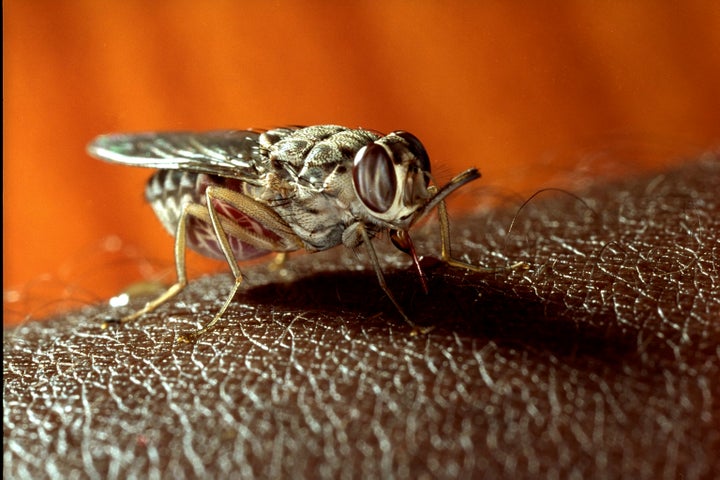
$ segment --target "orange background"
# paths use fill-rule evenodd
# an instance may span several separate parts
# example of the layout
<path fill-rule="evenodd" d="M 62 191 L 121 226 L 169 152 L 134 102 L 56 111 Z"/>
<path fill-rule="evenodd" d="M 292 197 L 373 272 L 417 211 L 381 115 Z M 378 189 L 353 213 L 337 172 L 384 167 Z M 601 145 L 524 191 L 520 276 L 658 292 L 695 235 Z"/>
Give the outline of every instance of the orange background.
<path fill-rule="evenodd" d="M 483 173 L 482 184 L 526 195 L 543 186 L 561 186 L 562 173 L 577 171 L 614 175 L 664 167 L 720 144 L 720 2 L 619 2 L 364 2 L 98 1 L 3 1 L 4 131 L 4 260 L 5 324 L 45 314 L 58 306 L 80 305 L 106 298 L 133 281 L 172 271 L 172 242 L 143 201 L 143 188 L 150 171 L 106 164 L 89 158 L 83 148 L 96 134 L 119 131 L 269 127 L 278 125 L 333 123 L 387 131 L 405 128 L 423 140 L 437 169 L 449 174 L 476 164 Z M 195 256 L 191 263 L 196 271 L 206 268 Z"/>

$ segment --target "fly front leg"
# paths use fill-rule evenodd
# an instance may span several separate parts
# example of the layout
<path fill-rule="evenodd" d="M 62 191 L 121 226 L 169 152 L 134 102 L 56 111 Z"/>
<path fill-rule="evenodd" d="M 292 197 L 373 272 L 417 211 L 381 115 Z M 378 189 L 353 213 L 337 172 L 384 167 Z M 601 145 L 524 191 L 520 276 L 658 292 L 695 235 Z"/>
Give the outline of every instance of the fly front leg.
<path fill-rule="evenodd" d="M 444 262 L 452 266 L 472 271 L 486 273 L 491 273 L 519 268 L 526 269 L 530 267 L 525 262 L 517 262 L 511 265 L 503 267 L 483 267 L 474 265 L 452 257 L 450 233 L 449 218 L 445 202 L 443 199 L 437 206 L 440 224 L 441 238 L 441 257 Z"/>
<path fill-rule="evenodd" d="M 201 219 L 210 221 L 222 251 L 235 279 L 234 284 L 222 307 L 207 324 L 197 331 L 187 333 L 178 337 L 179 342 L 191 342 L 212 329 L 222 317 L 231 303 L 242 283 L 242 275 L 234 252 L 228 239 L 229 234 L 242 242 L 262 250 L 281 252 L 298 249 L 302 246 L 299 239 L 289 226 L 275 211 L 245 195 L 236 191 L 214 186 L 209 186 L 206 191 L 207 208 L 203 208 L 202 212 L 198 212 Z M 215 201 L 221 201 L 235 208 L 243 214 L 257 221 L 270 232 L 277 235 L 278 239 L 268 236 L 264 236 L 242 226 L 226 217 L 221 217 L 213 206 Z"/>
<path fill-rule="evenodd" d="M 371 242 L 371 239 L 364 225 L 360 224 L 357 227 L 360 233 L 363 242 L 366 246 L 369 255 L 379 283 L 382 289 L 391 301 L 406 323 L 412 327 L 411 335 L 423 334 L 429 332 L 433 327 L 421 327 L 417 325 L 412 321 L 410 319 L 394 296 L 392 292 L 389 288 L 385 280 L 380 263 L 374 248 Z"/>

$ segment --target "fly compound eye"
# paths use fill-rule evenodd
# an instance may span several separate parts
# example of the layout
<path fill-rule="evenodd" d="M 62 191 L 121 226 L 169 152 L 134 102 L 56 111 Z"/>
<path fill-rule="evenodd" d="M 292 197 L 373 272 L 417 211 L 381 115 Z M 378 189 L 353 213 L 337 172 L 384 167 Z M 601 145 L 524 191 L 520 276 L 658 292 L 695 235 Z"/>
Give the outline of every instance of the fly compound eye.
<path fill-rule="evenodd" d="M 397 188 L 397 181 L 392 159 L 389 153 L 383 146 L 374 143 L 360 149 L 354 158 L 353 175 L 353 182 L 358 196 L 367 208 L 377 213 L 383 213 L 389 210 L 394 201 Z"/>
<path fill-rule="evenodd" d="M 428 155 L 424 147 L 418 138 L 409 132 L 403 131 L 397 131 L 393 134 L 402 138 L 408 145 L 408 150 L 416 157 L 420 164 L 420 169 L 424 172 L 430 173 L 431 169 Z"/>

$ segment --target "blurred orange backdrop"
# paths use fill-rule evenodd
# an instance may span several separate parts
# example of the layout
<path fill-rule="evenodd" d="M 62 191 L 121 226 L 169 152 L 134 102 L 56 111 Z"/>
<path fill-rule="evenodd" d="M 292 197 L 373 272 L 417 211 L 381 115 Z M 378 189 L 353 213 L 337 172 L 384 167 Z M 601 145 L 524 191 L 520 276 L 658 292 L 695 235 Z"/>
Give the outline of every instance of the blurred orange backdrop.
<path fill-rule="evenodd" d="M 3 1 L 4 131 L 4 288 L 5 324 L 45 313 L 66 296 L 81 304 L 103 299 L 128 284 L 165 267 L 172 280 L 172 242 L 143 201 L 144 184 L 151 171 L 105 164 L 87 157 L 84 146 L 97 134 L 118 131 L 219 129 L 331 123 L 382 130 L 407 129 L 423 140 L 436 167 L 447 175 L 474 165 L 483 171 L 482 184 L 526 195 L 543 186 L 558 186 L 560 175 L 584 165 L 590 173 L 614 174 L 661 168 L 720 145 L 720 1 L 549 2 L 361 2 L 106 1 Z M 604 160 L 620 156 L 620 165 L 606 165 Z"/>

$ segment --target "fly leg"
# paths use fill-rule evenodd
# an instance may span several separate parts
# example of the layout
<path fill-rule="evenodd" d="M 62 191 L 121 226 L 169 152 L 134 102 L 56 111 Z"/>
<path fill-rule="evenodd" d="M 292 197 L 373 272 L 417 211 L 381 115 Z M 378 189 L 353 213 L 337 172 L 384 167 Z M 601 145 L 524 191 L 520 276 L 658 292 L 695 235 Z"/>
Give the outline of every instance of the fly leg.
<path fill-rule="evenodd" d="M 101 327 L 106 329 L 110 323 L 128 323 L 155 309 L 181 292 L 188 283 L 185 260 L 187 222 L 189 217 L 195 217 L 202 221 L 211 223 L 221 248 L 235 279 L 235 284 L 228 298 L 220 310 L 209 323 L 199 330 L 179 337 L 178 341 L 188 342 L 209 331 L 224 314 L 235 295 L 242 281 L 242 276 L 228 239 L 228 233 L 241 241 L 257 248 L 272 251 L 286 251 L 300 248 L 301 244 L 290 227 L 272 210 L 266 206 L 253 200 L 245 195 L 231 190 L 210 186 L 206 191 L 207 205 L 192 203 L 185 205 L 179 219 L 175 237 L 174 251 L 177 277 L 177 281 L 162 294 L 148 303 L 141 309 L 118 320 L 106 320 Z M 278 236 L 280 240 L 262 236 L 239 225 L 226 217 L 222 221 L 212 204 L 215 199 L 223 201 L 233 206 L 243 213 L 262 222 L 264 227 Z"/>
<path fill-rule="evenodd" d="M 239 192 L 215 186 L 209 186 L 206 191 L 207 207 L 202 209 L 202 213 L 198 215 L 201 219 L 210 221 L 223 253 L 235 279 L 235 283 L 222 307 L 206 325 L 196 331 L 185 334 L 177 338 L 179 342 L 191 342 L 212 329 L 222 317 L 231 303 L 242 283 L 242 275 L 236 258 L 228 239 L 228 233 L 243 242 L 258 248 L 270 251 L 282 252 L 302 247 L 300 241 L 292 230 L 282 218 L 274 211 L 268 207 Z M 259 221 L 265 228 L 277 235 L 279 239 L 271 238 L 245 228 L 227 218 L 221 218 L 213 206 L 215 201 L 219 201 L 229 204 L 247 216 Z"/>
<path fill-rule="evenodd" d="M 172 298 L 184 289 L 188 282 L 187 278 L 185 262 L 186 234 L 186 229 L 187 219 L 196 204 L 189 204 L 184 207 L 178 222 L 175 238 L 174 255 L 175 255 L 176 275 L 177 281 L 162 294 L 153 300 L 149 302 L 141 309 L 118 320 L 106 320 L 101 327 L 105 329 L 112 323 L 117 323 L 124 324 L 135 320 L 145 314 L 151 312 L 164 303 Z"/>
<path fill-rule="evenodd" d="M 374 248 L 372 244 L 371 239 L 364 225 L 359 224 L 358 227 L 363 243 L 366 245 L 368 253 L 379 283 L 382 289 L 401 315 L 403 319 L 412 329 L 411 335 L 423 334 L 429 332 L 433 327 L 421 327 L 415 324 L 407 315 L 399 303 L 395 298 L 392 292 L 387 285 L 381 266 Z"/>
<path fill-rule="evenodd" d="M 444 200 L 437 205 L 440 224 L 441 242 L 441 257 L 443 261 L 449 265 L 477 272 L 489 273 L 510 270 L 519 268 L 524 269 L 530 268 L 525 262 L 517 262 L 511 265 L 503 267 L 483 267 L 474 265 L 457 259 L 452 256 L 451 249 L 449 218 Z"/>

